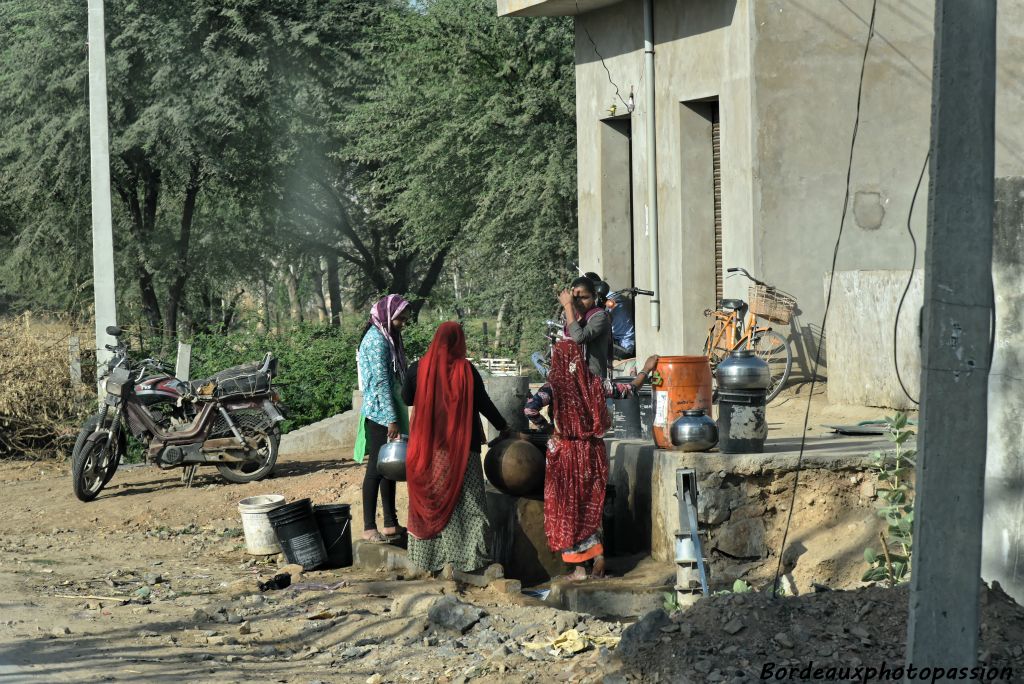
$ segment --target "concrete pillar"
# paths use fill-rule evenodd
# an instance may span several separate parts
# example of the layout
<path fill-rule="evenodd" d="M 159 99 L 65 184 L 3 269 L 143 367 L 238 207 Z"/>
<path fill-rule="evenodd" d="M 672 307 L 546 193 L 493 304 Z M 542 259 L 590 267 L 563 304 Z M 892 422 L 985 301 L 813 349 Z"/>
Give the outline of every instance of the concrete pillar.
<path fill-rule="evenodd" d="M 993 278 L 996 306 L 996 339 L 989 381 L 989 409 L 983 540 L 982 577 L 987 581 L 998 581 L 1009 595 L 1024 604 L 1024 294 L 1019 287 L 1024 278 L 1024 177 L 996 179 L 993 260 Z"/>

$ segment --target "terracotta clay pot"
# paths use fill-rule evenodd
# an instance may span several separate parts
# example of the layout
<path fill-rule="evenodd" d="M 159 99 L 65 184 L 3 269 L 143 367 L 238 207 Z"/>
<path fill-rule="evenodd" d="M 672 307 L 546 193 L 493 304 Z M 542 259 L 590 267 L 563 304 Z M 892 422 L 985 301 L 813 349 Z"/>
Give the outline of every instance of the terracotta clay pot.
<path fill-rule="evenodd" d="M 499 490 L 512 496 L 516 496 L 542 499 L 544 491 L 545 463 L 545 454 L 536 444 L 526 440 L 516 439 L 508 439 L 499 442 L 489 449 L 484 460 L 484 471 L 491 484 Z"/>

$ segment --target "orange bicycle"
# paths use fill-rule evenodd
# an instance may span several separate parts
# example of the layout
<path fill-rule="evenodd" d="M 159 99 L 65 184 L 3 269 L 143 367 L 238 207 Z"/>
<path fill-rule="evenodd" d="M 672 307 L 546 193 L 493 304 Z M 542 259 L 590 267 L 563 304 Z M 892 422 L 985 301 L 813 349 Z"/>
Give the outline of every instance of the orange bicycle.
<path fill-rule="evenodd" d="M 788 326 L 796 302 L 795 298 L 751 276 L 744 268 L 727 268 L 728 273 L 740 273 L 753 282 L 749 289 L 749 303 L 739 299 L 722 299 L 717 310 L 706 309 L 704 315 L 715 318 L 704 345 L 704 353 L 709 359 L 713 370 L 726 357 L 737 349 L 749 349 L 768 363 L 771 375 L 771 382 L 766 398 L 769 402 L 777 396 L 787 381 L 792 368 L 792 353 L 788 339 L 757 319 L 761 319 Z"/>

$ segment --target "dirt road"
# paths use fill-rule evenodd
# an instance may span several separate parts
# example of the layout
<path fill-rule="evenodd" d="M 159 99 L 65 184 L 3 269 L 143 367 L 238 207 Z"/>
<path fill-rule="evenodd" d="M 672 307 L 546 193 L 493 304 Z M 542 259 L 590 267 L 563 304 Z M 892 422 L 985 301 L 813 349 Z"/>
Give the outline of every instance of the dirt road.
<path fill-rule="evenodd" d="M 290 682 L 461 681 L 500 674 L 502 681 L 549 681 L 552 675 L 578 681 L 596 667 L 599 651 L 561 662 L 541 649 L 525 649 L 522 644 L 549 638 L 576 625 L 587 635 L 609 637 L 619 633 L 622 626 L 552 609 L 524 598 L 440 581 L 406 581 L 392 574 L 346 570 L 307 573 L 290 589 L 259 593 L 254 578 L 271 576 L 277 567 L 255 564 L 245 553 L 236 506 L 239 499 L 258 493 L 282 493 L 290 500 L 308 495 L 316 502 L 356 502 L 361 469 L 314 456 L 283 464 L 274 479 L 251 485 L 226 485 L 212 474 L 199 478 L 190 490 L 182 486 L 176 472 L 165 473 L 151 467 L 122 468 L 97 500 L 86 505 L 73 498 L 64 464 L 2 463 L 0 469 L 6 513 L 0 520 L 0 675 L 3 681 Z M 445 594 L 473 604 L 486 613 L 462 635 L 428 619 L 427 608 Z"/>

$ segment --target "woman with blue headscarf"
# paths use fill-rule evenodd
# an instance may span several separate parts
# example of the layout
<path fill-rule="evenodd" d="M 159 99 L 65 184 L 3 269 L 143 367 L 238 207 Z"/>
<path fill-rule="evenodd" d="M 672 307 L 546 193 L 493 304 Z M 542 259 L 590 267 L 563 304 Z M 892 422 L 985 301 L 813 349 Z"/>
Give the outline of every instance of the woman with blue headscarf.
<path fill-rule="evenodd" d="M 404 530 L 398 523 L 395 501 L 396 483 L 381 476 L 377 470 L 378 451 L 389 441 L 408 433 L 408 411 L 400 396 L 401 388 L 407 364 L 400 331 L 409 317 L 409 303 L 399 295 L 391 294 L 374 304 L 357 353 L 359 385 L 363 393 L 363 401 L 354 456 L 356 461 L 366 462 L 362 491 L 364 526 L 363 538 L 374 543 L 387 543 L 400 537 Z M 382 532 L 377 530 L 376 517 L 378 491 L 381 499 L 384 527 Z"/>

